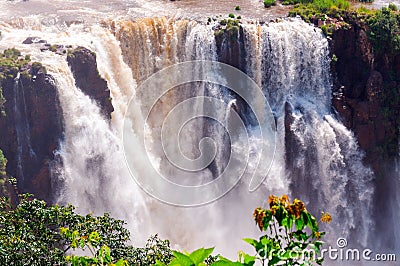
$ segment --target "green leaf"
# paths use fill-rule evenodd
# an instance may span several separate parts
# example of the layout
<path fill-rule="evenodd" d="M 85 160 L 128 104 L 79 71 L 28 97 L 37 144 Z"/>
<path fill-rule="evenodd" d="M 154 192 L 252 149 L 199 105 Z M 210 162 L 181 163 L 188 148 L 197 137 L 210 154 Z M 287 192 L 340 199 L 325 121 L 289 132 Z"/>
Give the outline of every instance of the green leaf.
<path fill-rule="evenodd" d="M 280 258 L 276 256 L 274 256 L 271 258 L 272 259 L 268 261 L 268 265 L 274 265 L 280 262 L 281 262 Z"/>
<path fill-rule="evenodd" d="M 244 241 L 255 247 L 257 247 L 257 246 L 259 242 L 260 241 L 254 240 L 256 239 L 247 238 L 243 238 Z"/>
<path fill-rule="evenodd" d="M 191 259 L 190 257 L 180 252 L 176 251 L 172 251 L 173 255 L 175 258 L 171 263 L 175 261 L 175 263 L 177 262 L 184 266 L 188 266 L 195 265 L 195 264 Z"/>
<path fill-rule="evenodd" d="M 211 266 L 243 266 L 242 264 L 238 262 L 224 261 L 218 260 L 220 261 L 217 261 L 211 264 Z"/>
<path fill-rule="evenodd" d="M 266 212 L 266 217 L 264 218 L 263 225 L 263 230 L 267 231 L 266 230 L 268 229 L 270 222 L 272 219 L 272 214 L 270 210 L 269 210 L 267 211 Z"/>
<path fill-rule="evenodd" d="M 254 256 L 250 256 L 252 255 L 245 254 L 244 257 L 244 264 L 247 265 L 254 265 L 256 257 Z"/>
<path fill-rule="evenodd" d="M 213 252 L 214 248 L 209 248 L 207 249 L 201 248 L 199 249 L 194 251 L 189 255 L 190 259 L 194 262 L 195 265 L 197 265 L 202 262 Z"/>
<path fill-rule="evenodd" d="M 155 265 L 158 266 L 166 266 L 166 264 L 158 260 L 157 259 Z"/>
<path fill-rule="evenodd" d="M 304 222 L 303 215 L 299 215 L 301 216 L 299 218 L 295 220 L 296 229 L 301 231 L 302 230 L 303 230 L 305 225 Z"/>
<path fill-rule="evenodd" d="M 121 259 L 115 263 L 115 266 L 128 266 L 127 262 L 123 259 Z M 157 263 L 156 264 L 157 266 Z"/>
<path fill-rule="evenodd" d="M 313 217 L 310 213 L 306 212 L 307 220 L 307 226 L 314 232 L 318 231 L 318 224 L 315 218 L 316 217 Z"/>

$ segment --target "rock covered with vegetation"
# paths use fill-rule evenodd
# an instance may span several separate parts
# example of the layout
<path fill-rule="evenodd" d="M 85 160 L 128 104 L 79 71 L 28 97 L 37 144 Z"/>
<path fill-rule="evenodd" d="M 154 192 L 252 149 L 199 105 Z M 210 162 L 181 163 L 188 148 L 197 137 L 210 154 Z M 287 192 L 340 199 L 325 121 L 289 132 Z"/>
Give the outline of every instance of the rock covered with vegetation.
<path fill-rule="evenodd" d="M 2 92 L 3 113 L 0 117 L 0 148 L 8 159 L 7 172 L 18 180 L 18 187 L 21 192 L 26 191 L 34 193 L 40 198 L 51 200 L 51 193 L 50 164 L 55 158 L 53 153 L 58 149 L 63 130 L 62 114 L 57 91 L 51 76 L 46 73 L 46 69 L 39 62 L 32 62 L 29 55 L 23 55 L 16 49 L 12 48 L 0 53 L 0 85 Z"/>
<path fill-rule="evenodd" d="M 382 160 L 397 157 L 398 151 L 400 116 L 400 13 L 386 8 L 380 10 L 350 10 L 340 14 L 347 27 L 333 28 L 329 38 L 332 61 L 332 68 L 334 87 L 333 103 L 336 109 L 342 117 L 347 127 L 354 131 L 361 147 L 367 154 L 368 163 L 374 167 L 375 172 L 379 175 Z"/>
<path fill-rule="evenodd" d="M 245 64 L 245 54 L 246 52 L 244 46 L 243 33 L 243 29 L 240 25 L 241 21 L 241 16 L 236 17 L 232 14 L 228 14 L 231 16 L 219 20 L 218 25 L 215 29 L 215 37 L 217 49 L 218 59 L 220 62 L 228 64 L 237 68 L 243 71 Z"/>

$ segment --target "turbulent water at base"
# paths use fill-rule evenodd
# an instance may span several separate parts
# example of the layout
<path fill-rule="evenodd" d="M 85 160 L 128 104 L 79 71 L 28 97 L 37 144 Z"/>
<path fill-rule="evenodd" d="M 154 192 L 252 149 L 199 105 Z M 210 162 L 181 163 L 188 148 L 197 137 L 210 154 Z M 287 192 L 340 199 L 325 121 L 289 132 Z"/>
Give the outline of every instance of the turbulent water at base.
<path fill-rule="evenodd" d="M 109 21 L 105 27 L 74 25 L 61 30 L 56 27 L 37 27 L 33 29 L 15 29 L 7 25 L 2 26 L 3 37 L 0 48 L 15 46 L 43 63 L 54 78 L 59 94 L 65 122 L 65 137 L 58 153 L 63 163 L 53 170 L 62 185 L 58 190 L 59 202 L 75 204 L 81 212 L 102 213 L 106 211 L 119 218 L 125 219 L 136 243 L 141 244 L 152 234 L 158 233 L 176 245 L 189 250 L 201 246 L 216 246 L 217 251 L 234 259 L 237 250 L 246 249 L 240 238 L 258 236 L 250 214 L 254 208 L 265 203 L 266 195 L 288 193 L 292 198 L 297 197 L 305 200 L 310 210 L 318 216 L 321 211 L 329 211 L 335 220 L 328 229 L 329 241 L 334 244 L 337 237 L 344 237 L 354 246 L 367 246 L 373 226 L 372 207 L 373 187 L 371 183 L 373 176 L 371 170 L 362 163 L 363 154 L 359 149 L 354 135 L 337 120 L 330 104 L 331 90 L 327 41 L 319 30 L 299 20 L 290 20 L 263 25 L 243 24 L 246 72 L 262 89 L 275 115 L 278 132 L 275 161 L 263 185 L 255 193 L 249 193 L 247 181 L 243 180 L 223 198 L 205 206 L 193 208 L 181 208 L 164 204 L 150 197 L 141 190 L 131 177 L 124 158 L 122 143 L 122 125 L 130 98 L 138 108 L 126 118 L 133 124 L 143 124 L 144 118 L 140 106 L 148 104 L 146 91 L 137 91 L 138 85 L 155 72 L 172 64 L 189 60 L 218 60 L 213 25 L 206 25 L 193 21 L 159 18 L 128 21 Z M 40 52 L 38 46 L 25 46 L 20 43 L 28 36 L 37 36 L 49 42 L 84 46 L 96 52 L 100 75 L 107 81 L 115 110 L 110 123 L 103 117 L 98 106 L 77 87 L 64 57 L 50 52 Z M 236 99 L 224 89 L 208 84 L 191 84 L 167 93 L 158 102 L 156 115 L 150 118 L 149 131 L 137 131 L 149 139 L 157 139 L 160 133 L 160 123 L 175 104 L 191 97 L 209 95 L 225 101 L 233 107 Z M 182 148 L 194 157 L 198 156 L 198 150 L 190 147 L 206 136 L 212 137 L 220 148 L 213 166 L 205 170 L 202 182 L 213 178 L 222 171 L 229 155 L 225 154 L 227 144 L 223 128 L 203 118 L 187 126 L 188 146 Z M 162 151 L 154 147 L 153 159 L 160 169 L 179 176 L 183 174 L 167 167 Z M 146 155 L 145 147 L 134 138 L 131 145 L 137 145 L 137 161 Z M 230 115 L 228 110 L 215 110 L 223 121 Z M 132 169 L 137 175 L 147 175 L 146 168 Z M 257 140 L 253 134 L 252 144 L 257 147 Z M 248 130 L 253 130 L 249 121 Z"/>

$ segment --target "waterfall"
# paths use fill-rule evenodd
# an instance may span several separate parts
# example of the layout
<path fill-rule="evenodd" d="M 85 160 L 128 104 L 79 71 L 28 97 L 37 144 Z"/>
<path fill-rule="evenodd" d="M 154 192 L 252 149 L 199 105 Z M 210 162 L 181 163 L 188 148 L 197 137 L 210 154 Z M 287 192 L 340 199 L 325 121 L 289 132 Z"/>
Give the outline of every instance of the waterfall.
<path fill-rule="evenodd" d="M 276 157 L 277 162 L 285 165 L 279 174 L 284 176 L 288 179 L 291 196 L 303 199 L 311 210 L 318 215 L 322 211 L 328 211 L 337 219 L 327 234 L 333 236 L 331 240 L 335 241 L 338 236 L 350 238 L 351 232 L 356 232 L 358 244 L 366 246 L 368 238 L 368 232 L 372 222 L 370 211 L 373 192 L 371 180 L 373 172 L 362 164 L 363 155 L 358 149 L 354 135 L 337 120 L 331 112 L 331 87 L 329 73 L 328 43 L 319 30 L 298 20 L 292 20 L 263 26 L 245 25 L 245 45 L 249 55 L 246 61 L 248 74 L 260 83 L 277 118 L 278 133 L 280 141 Z M 358 208 L 358 204 L 363 205 L 362 212 Z"/>
<path fill-rule="evenodd" d="M 221 124 L 204 117 L 188 122 L 182 130 L 182 151 L 171 149 L 172 154 L 180 152 L 192 159 L 200 157 L 199 142 L 206 137 L 213 139 L 217 149 L 216 157 L 210 166 L 202 170 L 202 179 L 191 180 L 187 172 L 172 168 L 159 142 L 162 135 L 162 123 L 175 106 L 194 97 L 214 97 L 221 103 L 220 107 L 212 110 L 221 122 L 230 121 L 237 109 L 250 135 L 236 134 L 236 139 L 247 138 L 253 158 L 257 157 L 257 150 L 264 143 L 253 121 L 254 115 L 241 107 L 239 98 L 225 87 L 197 82 L 181 85 L 165 93 L 157 101 L 145 127 L 146 117 L 143 112 L 153 105 L 149 90 L 140 90 L 140 85 L 155 72 L 175 64 L 191 60 L 218 60 L 213 26 L 193 21 L 162 18 L 143 18 L 130 21 L 121 20 L 107 21 L 101 26 L 74 25 L 62 30 L 51 27 L 35 31 L 34 34 L 51 42 L 85 46 L 96 53 L 100 75 L 106 80 L 111 93 L 114 110 L 111 121 L 107 121 L 96 104 L 78 88 L 64 57 L 50 52 L 40 53 L 37 47 L 29 48 L 33 58 L 40 60 L 54 78 L 58 90 L 65 123 L 65 137 L 58 152 L 63 164 L 57 166 L 62 187 L 58 188 L 59 202 L 75 204 L 80 212 L 92 212 L 99 214 L 105 211 L 127 221 L 135 242 L 141 244 L 151 234 L 158 233 L 180 247 L 189 250 L 202 246 L 216 246 L 217 251 L 234 259 L 237 250 L 251 251 L 240 239 L 244 237 L 257 237 L 259 233 L 251 217 L 253 209 L 263 204 L 269 194 L 288 193 L 292 198 L 297 197 L 305 201 L 310 211 L 318 216 L 321 211 L 331 212 L 334 219 L 328 233 L 334 242 L 338 236 L 354 240 L 354 245 L 364 246 L 368 243 L 370 228 L 373 224 L 371 209 L 373 191 L 371 170 L 362 164 L 363 154 L 359 149 L 354 135 L 337 120 L 331 106 L 331 86 L 329 72 L 328 43 L 321 31 L 297 19 L 263 25 L 243 23 L 244 70 L 261 88 L 273 111 L 277 129 L 275 159 L 265 180 L 256 192 L 249 193 L 249 180 L 241 180 L 234 189 L 220 199 L 207 205 L 194 208 L 182 208 L 165 204 L 149 196 L 140 189 L 130 173 L 151 179 L 150 166 L 172 177 L 175 182 L 186 185 L 208 182 L 223 173 L 229 159 L 228 150 L 245 148 L 228 141 L 226 130 Z M 131 155 L 138 166 L 130 170 L 124 160 L 123 123 L 128 123 L 135 131 L 129 142 L 136 148 Z M 174 132 L 179 131 L 186 113 L 207 112 L 205 102 L 197 101 L 170 119 Z M 3 34 L 7 42 L 20 44 L 26 35 L 25 31 L 16 29 Z M 145 147 L 140 137 L 148 141 L 150 147 Z M 264 106 L 255 100 L 258 110 Z M 144 160 L 149 154 L 151 166 Z M 128 109 L 128 102 L 134 109 Z"/>
<path fill-rule="evenodd" d="M 24 172 L 23 157 L 35 158 L 35 153 L 32 148 L 31 143 L 30 130 L 30 126 L 28 122 L 28 116 L 26 104 L 25 99 L 24 88 L 22 82 L 20 78 L 20 73 L 18 73 L 14 80 L 14 108 L 15 128 L 18 147 L 17 150 L 17 172 L 20 184 L 24 184 L 24 178 L 25 180 Z"/>

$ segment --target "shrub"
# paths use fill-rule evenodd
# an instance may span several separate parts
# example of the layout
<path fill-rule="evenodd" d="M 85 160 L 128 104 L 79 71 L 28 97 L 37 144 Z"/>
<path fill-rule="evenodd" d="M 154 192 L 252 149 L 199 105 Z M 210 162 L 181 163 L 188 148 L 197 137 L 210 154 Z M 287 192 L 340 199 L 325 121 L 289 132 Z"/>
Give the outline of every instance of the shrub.
<path fill-rule="evenodd" d="M 236 6 L 235 9 L 237 11 L 241 10 L 240 6 Z"/>
<path fill-rule="evenodd" d="M 0 177 L 4 177 L 6 175 L 6 171 L 7 159 L 5 158 L 3 153 L 1 149 L 0 152 Z"/>
<path fill-rule="evenodd" d="M 20 203 L 15 207 L 11 206 L 6 197 L 0 197 L 0 265 L 64 265 L 68 262 L 80 261 L 82 263 L 72 265 L 86 265 L 82 261 L 90 262 L 105 261 L 106 256 L 108 262 L 100 265 L 106 265 L 109 261 L 121 263 L 128 262 L 132 265 L 153 265 L 158 258 L 167 263 L 172 259 L 172 253 L 169 247 L 169 242 L 160 240 L 156 236 L 150 239 L 145 248 L 136 248 L 129 245 L 130 233 L 124 226 L 126 222 L 112 218 L 108 213 L 101 216 L 94 216 L 90 214 L 83 216 L 76 213 L 73 205 L 63 206 L 49 206 L 44 201 L 33 199 L 31 194 L 19 195 Z M 84 249 L 91 250 L 93 257 L 68 255 L 67 250 Z"/>
<path fill-rule="evenodd" d="M 376 12 L 375 15 L 370 17 L 367 22 L 369 27 L 368 36 L 373 41 L 374 47 L 377 52 L 386 52 L 390 54 L 394 54 L 400 51 L 400 19 L 399 15 L 387 8 L 383 8 Z"/>
<path fill-rule="evenodd" d="M 394 4 L 393 3 L 389 3 L 388 8 L 393 11 L 398 11 L 398 7 Z"/>
<path fill-rule="evenodd" d="M 243 240 L 255 248 L 255 255 L 250 255 L 243 252 L 239 252 L 238 260 L 234 262 L 219 255 L 215 257 L 211 255 L 213 248 L 207 249 L 202 248 L 190 253 L 172 252 L 175 258 L 167 265 L 194 266 L 201 266 L 208 265 L 215 266 L 219 265 L 234 266 L 250 266 L 255 265 L 258 260 L 261 265 L 312 265 L 314 258 L 303 258 L 302 254 L 312 254 L 311 250 L 315 250 L 315 257 L 320 254 L 322 243 L 322 236 L 326 233 L 320 231 L 317 219 L 307 211 L 304 203 L 296 198 L 291 204 L 286 194 L 279 198 L 277 196 L 271 195 L 268 200 L 269 204 L 269 210 L 258 208 L 254 211 L 253 217 L 260 230 L 266 233 L 259 240 L 247 238 Z M 327 213 L 322 213 L 321 222 L 328 223 L 332 220 L 331 216 Z M 321 265 L 324 260 L 321 255 L 320 258 L 316 258 L 315 262 Z M 157 262 L 156 265 L 163 266 L 167 264 Z"/>
<path fill-rule="evenodd" d="M 254 212 L 253 216 L 257 225 L 261 231 L 266 233 L 259 240 L 251 239 L 243 239 L 253 246 L 257 252 L 256 259 L 260 260 L 263 266 L 267 261 L 269 265 L 296 265 L 300 265 L 302 259 L 306 259 L 302 265 L 309 265 L 314 258 L 301 258 L 301 254 L 310 249 L 314 250 L 317 255 L 320 251 L 323 243 L 321 239 L 325 232 L 320 231 L 318 223 L 315 217 L 308 212 L 304 203 L 296 198 L 292 203 L 285 194 L 280 198 L 271 194 L 268 200 L 269 205 L 269 209 L 257 208 Z M 332 217 L 327 213 L 323 213 L 320 221 L 329 223 Z M 320 257 L 315 261 L 319 264 L 322 264 L 324 258 Z M 296 253 L 300 256 L 291 256 Z M 309 229 L 311 234 L 306 233 Z"/>
<path fill-rule="evenodd" d="M 300 0 L 286 0 L 281 4 L 286 5 L 293 5 L 298 4 L 303 2 Z"/>
<path fill-rule="evenodd" d="M 228 18 L 235 18 L 235 15 L 232 13 L 231 12 L 228 16 L 230 17 Z"/>
<path fill-rule="evenodd" d="M 346 0 L 314 0 L 311 5 L 312 5 L 313 8 L 320 12 L 325 13 L 326 13 L 331 9 L 335 8 L 335 7 L 342 10 L 348 10 L 350 6 L 350 2 Z"/>
<path fill-rule="evenodd" d="M 275 6 L 276 4 L 276 0 L 264 0 L 264 7 L 267 8 L 272 7 L 270 6 Z"/>
<path fill-rule="evenodd" d="M 7 160 L 4 155 L 1 149 L 0 150 L 0 195 L 6 195 L 7 193 L 7 189 L 6 185 L 7 179 L 6 172 Z"/>
<path fill-rule="evenodd" d="M 270 6 L 275 6 L 276 4 L 276 0 L 264 0 L 264 7 L 267 8 L 272 7 Z"/>

